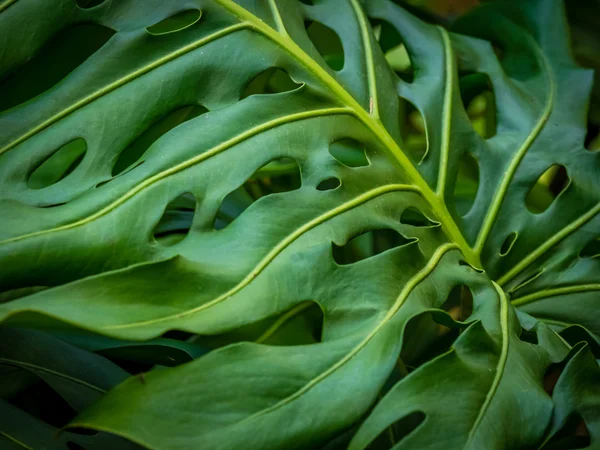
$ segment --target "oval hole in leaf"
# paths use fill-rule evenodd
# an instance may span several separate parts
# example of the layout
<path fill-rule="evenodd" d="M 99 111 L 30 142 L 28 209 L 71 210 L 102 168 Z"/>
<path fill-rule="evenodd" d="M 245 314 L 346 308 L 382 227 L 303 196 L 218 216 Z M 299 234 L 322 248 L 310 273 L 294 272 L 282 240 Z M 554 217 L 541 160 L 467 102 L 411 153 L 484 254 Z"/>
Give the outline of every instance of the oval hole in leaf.
<path fill-rule="evenodd" d="M 187 235 L 191 228 L 197 204 L 197 200 L 192 193 L 184 193 L 169 202 L 162 215 L 153 232 L 154 239 L 161 244 L 170 246 L 182 241 Z"/>
<path fill-rule="evenodd" d="M 519 338 L 521 341 L 529 343 L 534 345 L 538 345 L 538 339 L 537 332 L 534 330 L 527 330 L 524 328 L 522 328 Z"/>
<path fill-rule="evenodd" d="M 439 226 L 440 224 L 429 219 L 422 213 L 414 207 L 407 207 L 403 212 L 399 221 L 403 224 L 418 227 L 432 227 Z"/>
<path fill-rule="evenodd" d="M 542 174 L 538 179 L 527 195 L 526 200 L 526 205 L 529 211 L 535 214 L 540 214 L 547 210 L 558 196 L 566 189 L 570 182 L 567 172 L 564 166 L 560 165 L 553 165 Z"/>
<path fill-rule="evenodd" d="M 185 29 L 195 24 L 201 18 L 202 12 L 197 9 L 190 9 L 175 14 L 153 25 L 146 28 L 147 32 L 152 35 L 158 36 L 177 32 Z"/>
<path fill-rule="evenodd" d="M 76 3 L 79 8 L 84 9 L 89 9 L 98 6 L 106 1 L 107 0 L 76 0 Z"/>
<path fill-rule="evenodd" d="M 68 441 L 67 443 L 66 441 L 66 445 L 69 450 L 86 450 L 85 447 L 82 446 L 72 441 Z"/>
<path fill-rule="evenodd" d="M 317 189 L 317 190 L 322 191 L 332 190 L 336 189 L 341 185 L 341 181 L 337 178 L 333 177 L 322 181 L 318 184 Z"/>
<path fill-rule="evenodd" d="M 297 0 L 301 3 L 309 6 L 314 6 L 313 1 L 311 0 Z"/>
<path fill-rule="evenodd" d="M 459 80 L 460 93 L 463 106 L 475 131 L 484 139 L 488 139 L 496 135 L 497 129 L 497 117 L 495 97 L 490 79 L 488 75 L 481 73 L 473 73 L 471 74 L 463 75 Z"/>
<path fill-rule="evenodd" d="M 414 69 L 409 54 L 400 34 L 393 25 L 386 21 L 381 20 L 377 20 L 372 22 L 373 31 L 381 49 L 388 63 L 394 72 L 403 80 L 410 83 L 414 80 Z"/>
<path fill-rule="evenodd" d="M 506 256 L 511 250 L 517 239 L 518 235 L 516 232 L 512 232 L 507 236 L 502 245 L 500 251 L 500 256 Z"/>
<path fill-rule="evenodd" d="M 349 138 L 339 140 L 332 143 L 329 148 L 329 151 L 332 156 L 341 163 L 349 167 L 360 167 L 369 165 L 370 163 L 367 157 L 365 149 L 365 145 L 358 141 Z"/>
<path fill-rule="evenodd" d="M 396 446 L 406 437 L 417 429 L 426 419 L 426 415 L 420 411 L 416 411 L 407 415 L 391 424 L 374 439 L 367 447 L 368 449 L 389 450 Z"/>
<path fill-rule="evenodd" d="M 76 25 L 59 32 L 46 43 L 33 58 L 29 60 L 0 84 L 0 112 L 4 111 L 28 101 L 52 88 L 71 72 L 83 64 L 85 60 L 96 52 L 116 33 L 113 29 L 97 24 L 86 23 Z"/>
<path fill-rule="evenodd" d="M 238 217 L 257 200 L 268 195 L 293 191 L 301 187 L 301 175 L 299 165 L 294 159 L 285 157 L 273 160 L 258 170 L 241 186 L 228 194 L 223 200 L 215 217 L 214 228 L 217 230 L 224 229 Z"/>
<path fill-rule="evenodd" d="M 113 167 L 112 176 L 118 175 L 135 164 L 140 164 L 139 160 L 145 153 L 152 144 L 162 136 L 180 124 L 207 112 L 206 108 L 200 105 L 191 105 L 176 110 L 172 112 L 160 119 L 152 125 L 145 131 L 122 152 L 119 155 Z"/>
<path fill-rule="evenodd" d="M 440 324 L 439 316 L 435 316 L 431 313 L 424 313 L 416 316 L 409 320 L 405 329 L 400 359 L 404 363 L 407 372 L 415 370 L 423 364 L 448 350 L 459 335 L 459 329 L 450 329 L 444 324 Z"/>
<path fill-rule="evenodd" d="M 467 153 L 463 153 L 459 160 L 458 174 L 454 188 L 454 197 L 457 213 L 464 217 L 471 209 L 475 200 L 479 186 L 479 167 L 477 162 L 471 154 Z"/>
<path fill-rule="evenodd" d="M 305 24 L 305 28 L 308 36 L 319 53 L 323 58 L 329 67 L 335 71 L 339 71 L 343 69 L 345 56 L 343 46 L 339 36 L 334 30 L 319 22 L 315 21 L 307 21 Z"/>
<path fill-rule="evenodd" d="M 28 179 L 28 187 L 32 189 L 42 189 L 58 182 L 75 170 L 82 160 L 87 150 L 87 145 L 84 139 L 78 138 L 62 146 L 33 171 Z"/>
<path fill-rule="evenodd" d="M 280 316 L 267 328 L 263 332 L 254 342 L 269 345 L 307 345 L 317 343 L 322 341 L 322 334 L 324 318 L 323 311 L 315 301 L 307 301 L 296 306 Z"/>
<path fill-rule="evenodd" d="M 463 322 L 469 318 L 473 310 L 473 295 L 471 289 L 466 285 L 458 285 L 453 288 L 449 294 L 447 299 L 440 309 L 444 310 L 451 316 L 453 320 Z"/>
<path fill-rule="evenodd" d="M 286 72 L 279 68 L 272 67 L 258 74 L 253 80 L 248 83 L 241 94 L 240 99 L 243 99 L 252 95 L 269 94 L 276 94 L 291 91 L 297 89 L 303 85 L 301 84 L 295 83 Z"/>
<path fill-rule="evenodd" d="M 457 263 L 461 266 L 467 267 L 472 270 L 479 273 L 484 273 L 484 270 L 477 268 L 472 265 L 466 261 L 462 260 L 461 260 Z"/>
<path fill-rule="evenodd" d="M 511 294 L 513 297 L 517 297 L 513 294 L 530 283 L 534 281 L 540 276 L 542 275 L 543 271 L 543 269 L 541 269 L 526 277 L 521 281 L 513 288 L 507 293 Z"/>
<path fill-rule="evenodd" d="M 599 258 L 600 256 L 600 239 L 596 239 L 585 246 L 580 253 L 580 257 L 583 258 Z"/>
<path fill-rule="evenodd" d="M 340 265 L 352 264 L 384 252 L 388 250 L 415 242 L 415 239 L 409 239 L 403 236 L 394 229 L 377 229 L 365 232 L 358 235 L 349 240 L 346 244 L 339 246 L 332 242 L 332 252 L 335 262 Z"/>
<path fill-rule="evenodd" d="M 399 98 L 399 118 L 400 130 L 404 147 L 411 158 L 416 162 L 420 162 L 426 157 L 428 150 L 428 139 L 426 123 L 423 115 L 413 103 L 403 98 Z"/>

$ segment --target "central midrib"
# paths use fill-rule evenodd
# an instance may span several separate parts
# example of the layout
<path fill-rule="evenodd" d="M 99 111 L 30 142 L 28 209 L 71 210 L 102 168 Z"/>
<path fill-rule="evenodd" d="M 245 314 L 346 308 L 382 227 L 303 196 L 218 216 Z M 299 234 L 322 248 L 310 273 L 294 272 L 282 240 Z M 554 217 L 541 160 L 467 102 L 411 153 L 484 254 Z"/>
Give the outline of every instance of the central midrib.
<path fill-rule="evenodd" d="M 447 236 L 458 245 L 468 263 L 477 268 L 483 268 L 479 256 L 467 242 L 452 217 L 445 204 L 443 197 L 438 196 L 431 188 L 385 128 L 380 120 L 372 115 L 359 104 L 350 93 L 335 80 L 330 74 L 311 58 L 289 37 L 279 32 L 242 7 L 230 0 L 215 0 L 221 5 L 242 20 L 250 24 L 251 28 L 260 33 L 287 52 L 317 78 L 321 81 L 324 86 L 366 126 L 396 160 L 405 172 L 411 183 L 420 189 L 425 200 L 430 204 Z"/>

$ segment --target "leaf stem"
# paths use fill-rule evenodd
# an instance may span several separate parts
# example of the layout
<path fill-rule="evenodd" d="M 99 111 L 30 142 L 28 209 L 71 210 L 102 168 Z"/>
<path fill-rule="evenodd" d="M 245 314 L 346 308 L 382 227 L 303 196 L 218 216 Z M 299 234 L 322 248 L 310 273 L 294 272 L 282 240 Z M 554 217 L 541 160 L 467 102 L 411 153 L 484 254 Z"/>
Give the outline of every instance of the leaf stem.
<path fill-rule="evenodd" d="M 221 5 L 242 20 L 250 24 L 251 28 L 260 33 L 286 51 L 322 82 L 327 89 L 352 112 L 355 117 L 378 139 L 395 159 L 408 178 L 421 192 L 426 201 L 430 204 L 449 239 L 456 243 L 469 264 L 477 268 L 482 267 L 479 255 L 466 241 L 445 205 L 444 199 L 435 193 L 423 178 L 407 156 L 384 127 L 380 119 L 373 116 L 326 70 L 313 60 L 289 37 L 280 33 L 242 7 L 231 0 L 215 0 Z"/>

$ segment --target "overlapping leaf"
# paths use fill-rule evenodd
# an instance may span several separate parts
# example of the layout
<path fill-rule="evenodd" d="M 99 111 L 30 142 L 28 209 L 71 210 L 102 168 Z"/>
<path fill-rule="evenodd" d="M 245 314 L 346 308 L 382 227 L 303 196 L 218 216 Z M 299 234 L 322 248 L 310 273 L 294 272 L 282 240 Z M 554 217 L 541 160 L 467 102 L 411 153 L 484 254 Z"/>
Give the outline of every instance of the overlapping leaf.
<path fill-rule="evenodd" d="M 459 35 L 419 21 L 388 0 L 261 1 L 197 0 L 186 2 L 107 0 L 93 7 L 73 0 L 7 2 L 0 5 L 4 89 L 11 91 L 0 118 L 1 243 L 3 301 L 0 312 L 6 324 L 45 327 L 65 323 L 118 339 L 149 340 L 173 329 L 213 336 L 272 320 L 259 343 L 242 342 L 221 348 L 193 362 L 148 374 L 146 383 L 130 379 L 85 411 L 75 424 L 117 433 L 152 449 L 318 448 L 364 418 L 396 364 L 410 321 L 430 311 L 451 327 L 467 327 L 451 349 L 413 372 L 393 387 L 359 429 L 349 448 L 364 448 L 395 422 L 412 414 L 422 414 L 425 421 L 393 448 L 438 448 L 441 439 L 453 448 L 512 448 L 542 444 L 555 406 L 541 384 L 546 369 L 566 356 L 569 346 L 543 323 L 562 328 L 578 323 L 597 336 L 600 262 L 590 250 L 600 235 L 599 156 L 583 147 L 586 103 L 592 74 L 572 63 L 559 1 L 498 2 L 482 8 L 456 25 Z M 266 338 L 307 305 L 316 303 L 324 315 L 320 343 L 274 346 Z M 475 79 L 489 80 L 496 104 L 496 135 L 483 137 L 472 126 L 464 106 L 465 86 Z M 89 37 L 89 46 L 81 49 L 40 88 L 29 83 L 47 53 L 64 41 L 64 32 Z M 336 260 L 336 249 L 365 232 L 385 229 L 394 236 L 395 248 L 359 261 Z M 301 185 L 262 197 L 252 204 L 239 188 L 259 173 L 286 173 L 298 164 Z M 569 181 L 544 212 L 526 207 L 528 194 L 544 171 L 558 165 Z M 395 30 L 413 65 L 413 81 L 396 76 L 384 53 L 387 39 L 379 27 Z M 440 312 L 454 287 L 467 285 L 473 294 L 474 313 L 461 325 Z M 310 22 L 328 26 L 342 40 L 343 59 L 320 54 L 304 25 Z M 423 116 L 427 148 L 414 153 L 399 119 L 410 104 Z M 508 300 L 538 319 L 521 320 L 537 333 L 538 345 L 520 339 L 523 328 Z M 340 160 L 331 146 L 339 142 L 365 152 L 366 159 Z M 464 190 L 460 176 L 465 159 L 476 165 Z M 261 80 L 277 68 L 292 80 Z M 35 16 L 36 33 L 24 33 L 24 25 Z M 261 79 L 258 95 L 247 85 Z M 449 401 L 460 406 L 460 411 L 445 410 Z"/>

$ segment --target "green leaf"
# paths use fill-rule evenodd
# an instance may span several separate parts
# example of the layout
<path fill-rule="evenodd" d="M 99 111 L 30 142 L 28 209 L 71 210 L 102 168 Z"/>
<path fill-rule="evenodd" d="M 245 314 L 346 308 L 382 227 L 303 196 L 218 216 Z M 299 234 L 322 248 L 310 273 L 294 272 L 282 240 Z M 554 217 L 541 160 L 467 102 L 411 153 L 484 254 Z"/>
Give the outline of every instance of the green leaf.
<path fill-rule="evenodd" d="M 584 147 L 587 102 L 593 75 L 572 61 L 562 5 L 558 0 L 489 2 L 456 23 L 452 32 L 420 21 L 389 0 L 238 0 L 194 0 L 184 5 L 156 0 L 107 0 L 91 7 L 72 1 L 7 1 L 0 5 L 0 96 L 12 94 L 0 113 L 0 265 L 0 319 L 8 325 L 66 332 L 79 328 L 111 339 L 105 343 L 79 342 L 85 348 L 134 349 L 124 357 L 135 361 L 144 347 L 157 355 L 169 348 L 190 354 L 187 342 L 171 346 L 162 335 L 174 330 L 197 335 L 191 340 L 220 347 L 193 361 L 148 373 L 143 381 L 131 377 L 83 411 L 71 425 L 107 431 L 155 449 L 318 448 L 336 441 L 347 430 L 358 429 L 349 447 L 363 449 L 388 430 L 393 448 L 488 448 L 522 448 L 541 445 L 560 411 L 542 386 L 546 369 L 565 358 L 571 346 L 544 324 L 580 325 L 598 338 L 600 261 L 589 249 L 600 236 L 600 158 Z M 61 46 L 45 45 L 82 23 L 95 24 L 98 46 L 68 56 L 50 80 L 43 80 L 44 67 Z M 425 315 L 454 330 L 457 340 L 423 352 L 417 347 L 439 328 L 411 326 Z M 48 166 L 50 182 L 40 184 L 30 178 L 45 162 L 61 160 L 59 151 L 79 138 L 87 145 L 82 159 Z M 478 89 L 492 87 L 496 116 L 485 129 L 471 118 Z M 460 323 L 453 320 L 452 291 L 462 285 L 473 294 L 473 315 Z M 420 367 L 406 367 L 400 353 L 432 356 Z M 573 374 L 565 384 L 578 394 L 587 388 Z M 408 61 L 385 53 L 400 46 L 407 51 Z M 461 408 L 459 415 L 447 410 L 448 403 Z"/>
<path fill-rule="evenodd" d="M 6 327 L 0 327 L 0 366 L 8 368 L 21 368 L 36 375 L 55 390 L 77 411 L 89 406 L 96 401 L 111 388 L 128 378 L 129 374 L 121 368 L 102 357 L 82 350 L 38 331 L 13 329 Z M 8 373 L 11 378 L 16 375 Z"/>
<path fill-rule="evenodd" d="M 60 430 L 45 423 L 17 408 L 0 398 L 0 443 L 3 449 L 35 450 L 39 449 L 50 450 L 70 450 L 82 448 L 90 450 L 103 450 L 108 448 L 116 450 L 139 450 L 140 447 L 116 436 L 105 433 L 98 433 L 94 435 L 82 435 L 67 431 Z"/>

